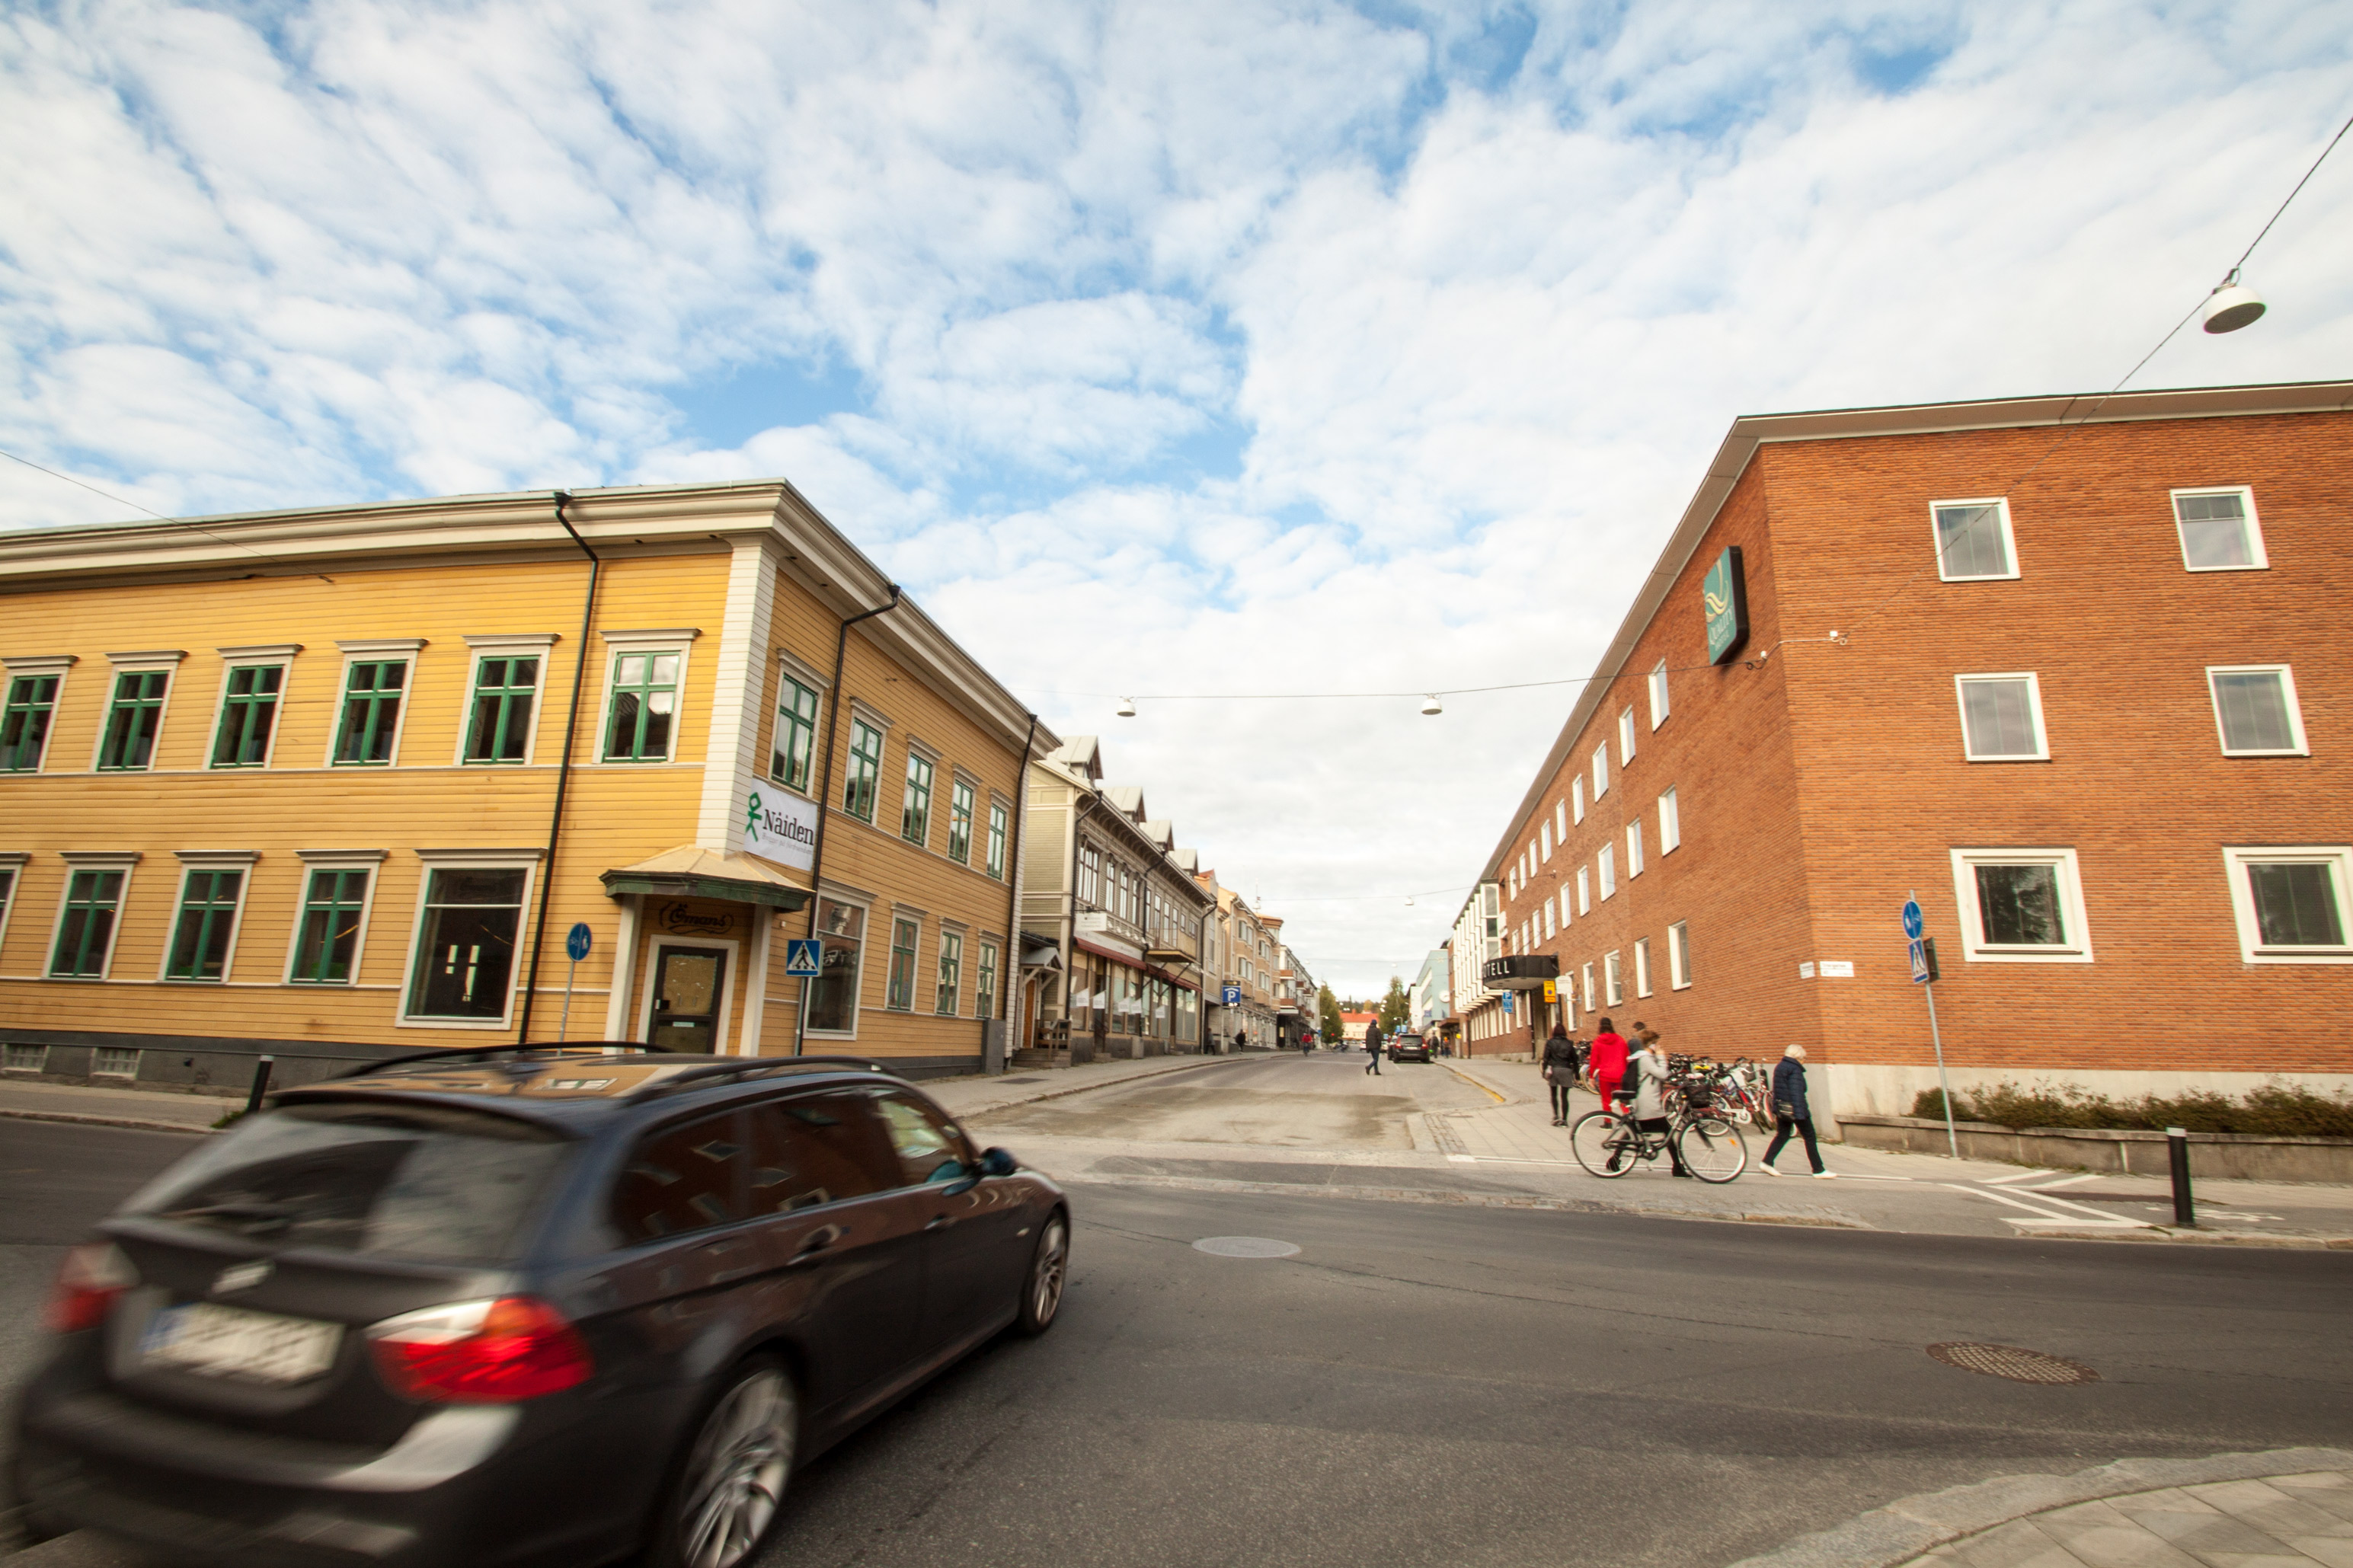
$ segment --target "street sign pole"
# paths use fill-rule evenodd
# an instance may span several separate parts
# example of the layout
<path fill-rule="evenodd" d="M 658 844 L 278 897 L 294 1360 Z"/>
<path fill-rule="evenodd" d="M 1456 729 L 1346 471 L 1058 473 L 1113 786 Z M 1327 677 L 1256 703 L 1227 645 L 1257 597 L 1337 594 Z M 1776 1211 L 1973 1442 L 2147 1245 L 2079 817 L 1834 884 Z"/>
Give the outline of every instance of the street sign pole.
<path fill-rule="evenodd" d="M 1933 997 L 1934 984 L 1922 944 L 1923 925 L 1915 893 L 1907 891 L 1907 901 L 1904 913 L 1904 926 L 1912 945 L 1915 979 L 1921 984 L 1926 1001 L 1939 1079 L 1941 1101 L 1947 1130 L 1949 1155 L 1957 1160 L 1957 1141 L 1948 1075 L 1941 1047 L 1941 1041 Z"/>
<path fill-rule="evenodd" d="M 573 995 L 577 963 L 589 952 L 591 942 L 590 928 L 584 922 L 576 922 L 566 936 L 567 976 L 564 1003 L 559 1021 L 559 1044 L 568 1038 L 568 1016 Z"/>

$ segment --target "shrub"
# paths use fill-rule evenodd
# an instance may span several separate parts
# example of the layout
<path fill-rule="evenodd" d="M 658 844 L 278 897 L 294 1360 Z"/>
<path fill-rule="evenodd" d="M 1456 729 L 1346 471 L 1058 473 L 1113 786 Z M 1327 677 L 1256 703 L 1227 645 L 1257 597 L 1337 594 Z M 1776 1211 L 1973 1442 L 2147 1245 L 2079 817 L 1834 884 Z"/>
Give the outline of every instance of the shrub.
<path fill-rule="evenodd" d="M 2213 1090 L 2191 1090 L 2172 1098 L 2152 1095 L 2121 1102 L 2078 1089 L 2040 1085 L 2028 1089 L 2005 1081 L 1968 1097 L 1954 1095 L 1954 1120 L 1978 1121 L 2013 1129 L 2042 1128 L 2158 1131 L 2177 1126 L 2190 1131 L 2257 1135 L 2353 1137 L 2353 1096 L 2325 1096 L 2305 1087 L 2274 1082 L 2254 1089 L 2242 1100 Z M 1910 1113 L 1916 1118 L 1944 1119 L 1943 1094 L 1932 1089 L 1917 1095 Z"/>
<path fill-rule="evenodd" d="M 1944 1096 L 1941 1089 L 1922 1090 L 1916 1097 L 1909 1114 L 1914 1117 L 1941 1121 L 1946 1117 Z M 1954 1096 L 1952 1116 L 1955 1121 L 1977 1121 L 1965 1099 L 1957 1094 Z"/>

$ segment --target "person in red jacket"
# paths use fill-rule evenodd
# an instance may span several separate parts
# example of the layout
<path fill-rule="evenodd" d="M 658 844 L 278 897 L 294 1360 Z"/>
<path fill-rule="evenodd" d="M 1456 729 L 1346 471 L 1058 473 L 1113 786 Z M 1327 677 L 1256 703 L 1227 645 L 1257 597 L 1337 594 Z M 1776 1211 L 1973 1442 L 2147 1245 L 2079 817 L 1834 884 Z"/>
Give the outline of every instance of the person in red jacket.
<path fill-rule="evenodd" d="M 1599 1031 L 1589 1047 L 1588 1066 L 1597 1093 L 1600 1096 L 1604 1110 L 1612 1109 L 1626 1073 L 1630 1048 L 1626 1039 L 1616 1033 L 1612 1020 L 1605 1016 L 1599 1020 Z"/>

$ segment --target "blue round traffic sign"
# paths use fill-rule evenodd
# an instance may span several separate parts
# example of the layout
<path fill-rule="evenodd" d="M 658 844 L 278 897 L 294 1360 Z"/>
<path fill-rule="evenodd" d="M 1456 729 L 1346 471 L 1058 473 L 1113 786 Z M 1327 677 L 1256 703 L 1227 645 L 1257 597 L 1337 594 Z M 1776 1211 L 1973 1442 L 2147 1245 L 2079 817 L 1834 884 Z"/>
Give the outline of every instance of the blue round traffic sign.
<path fill-rule="evenodd" d="M 1924 926 L 1922 912 L 1915 900 L 1907 900 L 1902 910 L 1902 921 L 1904 931 L 1908 939 L 1917 940 L 1922 936 Z"/>
<path fill-rule="evenodd" d="M 565 951 L 570 960 L 575 963 L 586 958 L 591 951 L 592 934 L 590 927 L 585 922 L 576 922 L 569 930 L 565 942 Z"/>

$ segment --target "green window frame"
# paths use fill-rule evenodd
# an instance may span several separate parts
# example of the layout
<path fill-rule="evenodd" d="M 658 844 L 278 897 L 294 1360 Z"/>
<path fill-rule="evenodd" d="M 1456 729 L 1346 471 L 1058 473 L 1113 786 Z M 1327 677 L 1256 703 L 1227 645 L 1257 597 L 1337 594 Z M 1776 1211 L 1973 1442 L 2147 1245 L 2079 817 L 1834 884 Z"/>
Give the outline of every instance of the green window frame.
<path fill-rule="evenodd" d="M 854 721 L 847 763 L 842 809 L 871 825 L 874 820 L 883 744 L 881 731 L 861 720 Z"/>
<path fill-rule="evenodd" d="M 971 782 L 959 778 L 953 784 L 947 853 L 950 858 L 960 864 L 969 865 L 974 821 L 976 805 L 976 789 Z"/>
<path fill-rule="evenodd" d="M 614 658 L 604 760 L 609 763 L 658 763 L 670 761 L 674 738 L 679 678 L 682 656 L 674 650 L 618 653 Z"/>
<path fill-rule="evenodd" d="M 314 868 L 310 872 L 289 982 L 302 984 L 351 984 L 353 980 L 354 961 L 364 921 L 371 871 L 364 868 Z"/>
<path fill-rule="evenodd" d="M 266 765 L 286 670 L 282 664 L 233 665 L 228 671 L 211 761 L 214 768 L 257 767 Z"/>
<path fill-rule="evenodd" d="M 893 921 L 886 1006 L 891 1011 L 912 1012 L 914 996 L 914 969 L 918 954 L 919 927 L 914 921 L 899 919 Z"/>
<path fill-rule="evenodd" d="M 776 783 L 798 790 L 807 790 L 811 779 L 818 703 L 817 692 L 788 677 L 782 679 L 772 750 L 771 778 Z"/>
<path fill-rule="evenodd" d="M 990 878 L 1002 880 L 1005 875 L 1009 822 L 1009 814 L 1005 804 L 992 801 L 989 812 L 986 869 Z"/>
<path fill-rule="evenodd" d="M 529 751 L 538 697 L 542 661 L 538 656 L 522 657 L 487 654 L 477 660 L 470 727 L 463 759 L 466 764 L 505 764 L 524 763 Z"/>
<path fill-rule="evenodd" d="M 999 950 L 997 943 L 984 940 L 978 943 L 976 995 L 976 1016 L 984 1019 L 993 1018 L 996 1011 L 997 979 Z"/>
<path fill-rule="evenodd" d="M 48 969 L 51 977 L 104 978 L 127 872 L 117 869 L 77 870 L 71 874 Z"/>
<path fill-rule="evenodd" d="M 185 876 L 165 972 L 166 979 L 218 983 L 226 980 L 231 942 L 245 886 L 244 870 L 191 868 Z"/>
<path fill-rule="evenodd" d="M 160 727 L 161 714 L 169 688 L 170 671 L 159 670 L 126 670 L 118 672 L 102 737 L 98 766 L 100 771 L 143 771 L 150 767 Z"/>
<path fill-rule="evenodd" d="M 902 837 L 912 843 L 926 847 L 934 773 L 934 766 L 930 760 L 911 750 L 908 755 L 902 810 Z"/>
<path fill-rule="evenodd" d="M 522 868 L 434 868 L 429 873 L 406 1016 L 503 1024 L 512 995 L 515 963 L 529 873 Z"/>
<path fill-rule="evenodd" d="M 56 674 L 15 676 L 9 682 L 4 712 L 0 712 L 0 772 L 37 772 L 41 766 L 62 677 Z"/>
<path fill-rule="evenodd" d="M 347 667 L 337 741 L 332 762 L 336 766 L 387 766 L 393 763 L 410 661 L 405 658 L 354 660 Z"/>
<path fill-rule="evenodd" d="M 941 934 L 937 966 L 935 1012 L 938 1016 L 952 1016 L 957 1014 L 960 996 L 963 936 L 955 931 L 944 931 Z"/>

